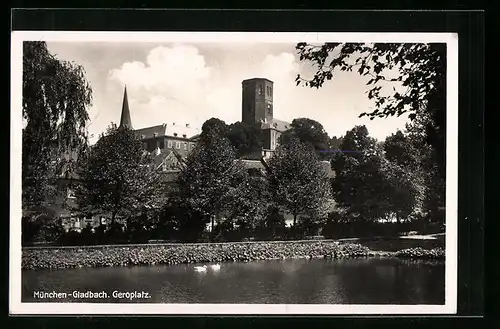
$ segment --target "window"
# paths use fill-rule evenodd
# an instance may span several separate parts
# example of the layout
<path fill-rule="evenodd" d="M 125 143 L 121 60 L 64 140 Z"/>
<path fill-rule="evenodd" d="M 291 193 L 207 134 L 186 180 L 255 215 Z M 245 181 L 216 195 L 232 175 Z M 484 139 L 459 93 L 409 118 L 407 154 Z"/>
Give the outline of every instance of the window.
<path fill-rule="evenodd" d="M 180 143 L 178 140 L 176 143 L 176 149 L 180 149 Z"/>
<path fill-rule="evenodd" d="M 153 135 L 155 137 L 159 136 L 158 135 L 158 133 L 154 132 Z"/>
<path fill-rule="evenodd" d="M 188 143 L 185 142 L 184 145 L 184 150 L 188 150 Z"/>
<path fill-rule="evenodd" d="M 258 89 L 259 93 L 259 95 L 262 95 L 263 93 L 263 89 L 262 85 L 259 85 Z"/>
<path fill-rule="evenodd" d="M 167 164 L 165 160 L 162 164 L 162 170 L 165 171 L 167 170 Z"/>
<path fill-rule="evenodd" d="M 269 115 L 272 115 L 272 104 L 268 103 L 267 106 L 267 111 Z"/>
<path fill-rule="evenodd" d="M 74 191 L 70 188 L 67 188 L 67 198 L 74 199 L 76 198 Z"/>
<path fill-rule="evenodd" d="M 184 137 L 182 138 L 186 138 L 187 135 L 185 134 L 181 135 Z"/>
<path fill-rule="evenodd" d="M 272 87 L 269 87 L 269 88 L 270 95 L 268 95 L 272 97 Z"/>
<path fill-rule="evenodd" d="M 173 137 L 177 137 L 178 134 L 176 133 L 172 134 L 175 136 Z"/>
<path fill-rule="evenodd" d="M 168 140 L 167 145 L 168 143 L 168 148 L 172 148 L 173 147 L 172 144 L 173 144 L 171 140 Z"/>

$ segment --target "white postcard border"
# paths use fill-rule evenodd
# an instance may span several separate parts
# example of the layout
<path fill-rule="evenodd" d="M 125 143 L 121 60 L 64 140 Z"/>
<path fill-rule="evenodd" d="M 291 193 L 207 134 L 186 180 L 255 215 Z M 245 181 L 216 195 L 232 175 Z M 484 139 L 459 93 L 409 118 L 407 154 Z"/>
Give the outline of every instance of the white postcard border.
<path fill-rule="evenodd" d="M 75 314 L 81 315 L 144 314 L 194 314 L 207 315 L 246 314 L 265 315 L 280 314 L 287 315 L 298 314 L 303 315 L 326 314 L 373 315 L 416 314 L 422 315 L 439 314 L 455 314 L 457 310 L 458 212 L 458 35 L 451 33 L 322 33 L 252 32 L 128 32 L 36 31 L 13 31 L 11 35 L 11 106 L 10 203 L 9 314 L 26 315 L 52 315 Z M 445 305 L 374 305 L 282 304 L 202 304 L 82 303 L 22 303 L 21 298 L 21 192 L 22 72 L 22 42 L 35 40 L 69 42 L 136 42 L 181 43 L 215 42 L 220 43 L 286 43 L 309 42 L 313 43 L 336 42 L 402 42 L 421 43 L 440 42 L 447 44 L 447 112 L 446 226 Z"/>

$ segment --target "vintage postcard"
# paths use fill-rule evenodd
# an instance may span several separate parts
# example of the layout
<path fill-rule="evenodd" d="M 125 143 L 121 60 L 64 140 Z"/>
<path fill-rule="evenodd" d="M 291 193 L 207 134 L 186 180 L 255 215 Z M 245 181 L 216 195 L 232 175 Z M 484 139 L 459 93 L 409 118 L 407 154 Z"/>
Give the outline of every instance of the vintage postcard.
<path fill-rule="evenodd" d="M 16 31 L 12 33 L 11 78 L 10 314 L 421 314 L 454 314 L 457 308 L 458 36 L 452 33 L 222 33 L 72 32 Z"/>

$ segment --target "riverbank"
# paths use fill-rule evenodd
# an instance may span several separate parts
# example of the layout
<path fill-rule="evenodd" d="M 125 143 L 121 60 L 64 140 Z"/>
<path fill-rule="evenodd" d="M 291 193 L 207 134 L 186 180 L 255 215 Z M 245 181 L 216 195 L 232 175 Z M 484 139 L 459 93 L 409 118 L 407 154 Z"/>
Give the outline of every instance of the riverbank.
<path fill-rule="evenodd" d="M 280 242 L 219 243 L 201 244 L 166 244 L 148 245 L 68 247 L 22 248 L 22 269 L 26 270 L 45 269 L 58 269 L 84 267 L 96 267 L 164 264 L 170 265 L 186 263 L 206 263 L 298 258 L 329 258 L 390 257 L 434 259 L 444 259 L 445 255 L 443 248 L 426 249 L 419 247 L 407 248 L 396 251 L 373 250 L 359 243 L 332 241 L 284 241 Z"/>

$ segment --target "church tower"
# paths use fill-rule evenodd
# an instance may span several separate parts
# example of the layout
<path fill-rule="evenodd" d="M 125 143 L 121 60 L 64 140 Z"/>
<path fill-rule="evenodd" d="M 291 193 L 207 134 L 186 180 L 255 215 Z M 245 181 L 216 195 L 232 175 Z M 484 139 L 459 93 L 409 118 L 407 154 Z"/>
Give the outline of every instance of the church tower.
<path fill-rule="evenodd" d="M 273 81 L 263 78 L 254 78 L 245 80 L 242 83 L 242 122 L 248 124 L 259 122 L 272 122 L 273 118 Z"/>
<path fill-rule="evenodd" d="M 122 109 L 120 123 L 120 127 L 128 127 L 128 128 L 133 130 L 132 124 L 131 121 L 130 111 L 128 103 L 127 92 L 126 87 L 125 85 L 123 102 Z"/>

